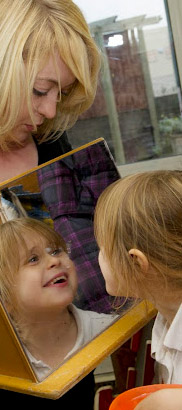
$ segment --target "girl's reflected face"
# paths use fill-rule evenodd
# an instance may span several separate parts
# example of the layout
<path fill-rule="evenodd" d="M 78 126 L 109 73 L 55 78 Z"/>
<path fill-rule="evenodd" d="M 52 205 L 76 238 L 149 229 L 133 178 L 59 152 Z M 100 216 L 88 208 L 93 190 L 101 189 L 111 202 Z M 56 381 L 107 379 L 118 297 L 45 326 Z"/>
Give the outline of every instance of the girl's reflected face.
<path fill-rule="evenodd" d="M 61 88 L 61 92 L 66 95 L 75 81 L 75 78 L 70 69 L 66 65 L 57 53 L 55 55 L 55 59 L 58 69 L 58 74 L 56 69 L 53 57 L 50 57 L 47 63 L 44 67 L 38 74 L 36 78 L 33 90 L 32 101 L 32 105 L 35 122 L 37 126 L 43 125 L 44 119 L 52 119 L 56 116 L 57 102 L 59 98 L 59 86 L 58 82 L 60 82 Z M 21 141 L 26 140 L 31 134 L 33 127 L 29 113 L 27 105 L 25 102 L 22 102 L 22 108 L 15 127 L 13 131 L 13 135 Z"/>
<path fill-rule="evenodd" d="M 47 243 L 47 240 L 37 235 L 29 234 L 29 238 L 24 238 L 28 251 L 28 253 L 20 246 L 20 267 L 15 279 L 15 295 L 21 310 L 26 314 L 26 318 L 41 315 L 41 314 L 59 312 L 67 307 L 74 299 L 77 288 L 77 277 L 74 263 L 70 260 L 68 255 L 61 246 L 57 246 L 53 243 Z"/>

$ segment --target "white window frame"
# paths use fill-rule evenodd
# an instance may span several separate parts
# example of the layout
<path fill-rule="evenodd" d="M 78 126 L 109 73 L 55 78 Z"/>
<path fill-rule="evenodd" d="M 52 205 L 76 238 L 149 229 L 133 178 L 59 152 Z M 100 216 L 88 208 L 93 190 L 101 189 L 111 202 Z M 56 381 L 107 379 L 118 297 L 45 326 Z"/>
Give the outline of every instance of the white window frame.
<path fill-rule="evenodd" d="M 176 57 L 178 67 L 179 77 L 181 85 L 181 89 L 182 87 L 182 47 L 181 43 L 182 39 L 182 1 L 180 0 L 166 0 L 168 6 L 169 12 L 169 16 L 170 18 L 173 37 L 174 42 L 174 46 Z"/>

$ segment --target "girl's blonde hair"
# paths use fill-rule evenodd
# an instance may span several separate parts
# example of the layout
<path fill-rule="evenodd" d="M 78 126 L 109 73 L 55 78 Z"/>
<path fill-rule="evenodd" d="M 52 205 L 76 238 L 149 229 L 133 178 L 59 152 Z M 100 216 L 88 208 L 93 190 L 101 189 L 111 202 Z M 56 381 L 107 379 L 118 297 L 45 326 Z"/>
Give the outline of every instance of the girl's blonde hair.
<path fill-rule="evenodd" d="M 156 295 L 156 292 L 164 292 L 166 285 L 166 290 L 171 291 L 182 289 L 182 172 L 178 171 L 154 171 L 128 176 L 112 184 L 101 194 L 96 207 L 94 224 L 95 228 L 95 234 L 99 247 L 103 249 L 106 257 L 109 262 L 112 272 L 118 284 L 118 294 L 122 295 L 121 277 L 124 279 L 130 296 L 131 289 L 136 289 L 136 294 L 150 294 Z M 129 255 L 129 250 L 134 248 L 139 249 L 147 257 L 150 267 L 155 268 L 146 273 L 142 271 L 136 260 Z"/>
<path fill-rule="evenodd" d="M 96 93 L 98 74 L 100 67 L 100 54 L 90 32 L 84 17 L 79 8 L 70 0 L 0 0 L 0 72 L 0 93 L 1 97 L 0 108 L 0 149 L 8 149 L 8 142 L 15 139 L 11 133 L 14 127 L 25 96 L 32 121 L 35 127 L 39 141 L 44 141 L 52 131 L 61 133 L 74 124 L 80 114 L 88 108 L 92 103 Z M 57 116 L 52 120 L 45 120 L 43 125 L 37 132 L 33 116 L 31 101 L 34 83 L 38 73 L 44 66 L 51 55 L 54 59 L 55 51 L 59 52 L 61 58 L 76 78 L 75 82 L 68 96 L 62 96 L 57 104 Z"/>
<path fill-rule="evenodd" d="M 0 296 L 2 301 L 5 305 L 9 306 L 13 306 L 15 314 L 16 307 L 18 307 L 18 302 L 15 298 L 14 293 L 14 287 L 16 284 L 16 276 L 18 272 L 22 262 L 20 258 L 20 247 L 24 247 L 26 254 L 28 251 L 26 244 L 25 239 L 28 235 L 32 234 L 34 238 L 38 237 L 39 241 L 42 239 L 46 239 L 48 243 L 53 244 L 58 247 L 61 246 L 66 253 L 67 251 L 66 244 L 62 237 L 47 224 L 38 220 L 31 218 L 27 217 L 23 218 L 11 220 L 4 223 L 0 225 Z"/>

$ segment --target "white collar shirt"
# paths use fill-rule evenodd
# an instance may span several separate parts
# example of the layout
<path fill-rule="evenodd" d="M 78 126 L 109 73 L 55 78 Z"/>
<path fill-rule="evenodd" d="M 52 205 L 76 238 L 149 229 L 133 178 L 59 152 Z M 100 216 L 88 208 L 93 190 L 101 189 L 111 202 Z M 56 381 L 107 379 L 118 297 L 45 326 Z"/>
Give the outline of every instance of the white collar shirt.
<path fill-rule="evenodd" d="M 166 320 L 159 312 L 157 315 L 152 332 L 151 355 L 155 359 L 156 363 L 155 370 L 155 376 L 154 383 L 177 384 L 182 384 L 182 304 L 181 304 L 170 326 Z"/>
<path fill-rule="evenodd" d="M 68 308 L 75 318 L 78 330 L 77 337 L 75 344 L 72 350 L 68 353 L 64 359 L 64 361 L 71 357 L 74 353 L 91 341 L 95 337 L 109 326 L 116 320 L 120 317 L 115 314 L 109 314 L 99 313 L 91 311 L 86 311 L 78 308 L 74 305 L 70 304 Z M 50 367 L 45 363 L 41 360 L 37 360 L 29 351 L 24 345 L 25 351 L 32 367 L 37 377 L 38 381 L 44 380 L 52 371 L 51 367 Z"/>

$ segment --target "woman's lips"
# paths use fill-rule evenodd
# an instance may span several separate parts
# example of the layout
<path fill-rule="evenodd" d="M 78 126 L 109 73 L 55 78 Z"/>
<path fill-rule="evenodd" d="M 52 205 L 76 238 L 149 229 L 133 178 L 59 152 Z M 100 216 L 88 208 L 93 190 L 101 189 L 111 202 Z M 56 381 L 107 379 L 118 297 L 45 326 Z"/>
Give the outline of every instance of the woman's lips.
<path fill-rule="evenodd" d="M 31 125 L 25 124 L 27 129 L 29 130 L 27 131 L 33 131 L 34 129 L 35 128 Z"/>
<path fill-rule="evenodd" d="M 34 131 L 34 126 L 30 124 L 25 124 L 25 125 L 29 132 L 30 130 L 31 132 Z M 36 127 L 40 127 L 42 124 L 41 122 L 40 124 L 36 124 Z"/>

